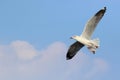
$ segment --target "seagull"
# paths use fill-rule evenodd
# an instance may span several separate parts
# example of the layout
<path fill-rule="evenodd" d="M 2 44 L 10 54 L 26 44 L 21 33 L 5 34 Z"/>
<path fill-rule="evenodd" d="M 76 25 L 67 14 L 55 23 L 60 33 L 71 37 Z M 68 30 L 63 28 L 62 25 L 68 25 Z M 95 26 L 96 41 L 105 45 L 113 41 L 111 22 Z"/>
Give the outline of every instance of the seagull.
<path fill-rule="evenodd" d="M 66 59 L 68 60 L 73 58 L 80 49 L 85 46 L 94 54 L 95 54 L 96 50 L 99 46 L 99 41 L 100 43 L 99 39 L 91 39 L 91 34 L 92 36 L 93 32 L 95 29 L 97 25 L 104 15 L 106 11 L 106 7 L 102 8 L 104 9 L 101 9 L 89 20 L 88 21 L 86 24 L 84 29 L 81 35 L 80 36 L 76 35 L 71 37 L 71 39 L 73 39 L 77 41 L 75 42 L 70 46 L 66 55 Z"/>

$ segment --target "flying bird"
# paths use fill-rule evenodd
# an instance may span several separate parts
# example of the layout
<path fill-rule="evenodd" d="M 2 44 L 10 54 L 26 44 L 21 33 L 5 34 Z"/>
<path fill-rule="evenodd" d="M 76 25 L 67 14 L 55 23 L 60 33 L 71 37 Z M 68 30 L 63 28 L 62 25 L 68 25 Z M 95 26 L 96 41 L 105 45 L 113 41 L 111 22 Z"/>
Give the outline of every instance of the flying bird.
<path fill-rule="evenodd" d="M 80 36 L 76 35 L 71 37 L 71 39 L 73 39 L 77 41 L 75 42 L 69 47 L 66 57 L 67 60 L 72 59 L 81 48 L 85 46 L 94 54 L 95 54 L 96 50 L 99 46 L 99 41 L 100 43 L 99 39 L 91 39 L 91 34 L 92 36 L 93 32 L 95 29 L 97 25 L 104 15 L 106 11 L 106 7 L 104 7 L 104 8 L 100 10 L 89 20 L 88 21 L 86 24 L 84 29 L 81 35 Z"/>

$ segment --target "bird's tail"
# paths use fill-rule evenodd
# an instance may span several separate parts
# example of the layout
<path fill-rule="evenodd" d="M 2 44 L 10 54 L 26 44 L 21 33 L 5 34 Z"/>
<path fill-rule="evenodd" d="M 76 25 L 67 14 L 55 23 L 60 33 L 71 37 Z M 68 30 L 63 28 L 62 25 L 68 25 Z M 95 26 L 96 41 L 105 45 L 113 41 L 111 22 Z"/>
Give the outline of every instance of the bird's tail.
<path fill-rule="evenodd" d="M 98 44 L 100 44 L 100 40 L 98 38 L 96 39 L 91 40 L 93 41 L 93 42 L 96 46 L 97 47 L 101 46 Z"/>
<path fill-rule="evenodd" d="M 100 43 L 99 39 L 95 39 L 91 40 L 91 43 L 95 45 L 93 46 L 89 46 L 87 47 L 94 55 L 96 51 L 96 50 L 99 46 L 99 41 Z"/>

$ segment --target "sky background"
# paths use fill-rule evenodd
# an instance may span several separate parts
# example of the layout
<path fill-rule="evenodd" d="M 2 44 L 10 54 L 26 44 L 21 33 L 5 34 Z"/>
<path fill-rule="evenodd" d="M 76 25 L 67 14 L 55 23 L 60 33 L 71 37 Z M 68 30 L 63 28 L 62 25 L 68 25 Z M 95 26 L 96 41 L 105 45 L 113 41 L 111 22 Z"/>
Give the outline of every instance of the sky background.
<path fill-rule="evenodd" d="M 92 0 L 88 1 L 84 0 L 0 0 L 0 57 L 0 80 L 119 80 L 120 78 L 120 41 L 120 29 L 119 25 L 120 25 L 119 19 L 120 15 L 119 5 L 120 1 L 118 0 Z M 95 55 L 89 52 L 86 47 L 82 48 L 75 57 L 71 60 L 67 61 L 66 58 L 66 54 L 68 47 L 76 40 L 71 40 L 70 37 L 74 35 L 79 35 L 81 34 L 85 24 L 90 17 L 92 16 L 106 5 L 107 10 L 103 18 L 97 27 L 93 35 L 93 38 L 100 38 L 100 47 L 97 51 Z"/>

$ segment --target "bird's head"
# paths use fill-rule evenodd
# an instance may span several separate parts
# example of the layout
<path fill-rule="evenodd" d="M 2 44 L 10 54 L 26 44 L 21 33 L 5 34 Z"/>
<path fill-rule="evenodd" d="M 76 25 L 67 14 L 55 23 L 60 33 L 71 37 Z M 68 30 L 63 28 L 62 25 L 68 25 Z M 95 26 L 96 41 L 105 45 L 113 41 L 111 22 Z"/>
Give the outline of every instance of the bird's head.
<path fill-rule="evenodd" d="M 70 39 L 74 39 L 77 40 L 80 36 L 75 35 L 71 37 L 70 38 Z"/>

